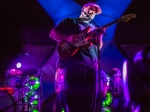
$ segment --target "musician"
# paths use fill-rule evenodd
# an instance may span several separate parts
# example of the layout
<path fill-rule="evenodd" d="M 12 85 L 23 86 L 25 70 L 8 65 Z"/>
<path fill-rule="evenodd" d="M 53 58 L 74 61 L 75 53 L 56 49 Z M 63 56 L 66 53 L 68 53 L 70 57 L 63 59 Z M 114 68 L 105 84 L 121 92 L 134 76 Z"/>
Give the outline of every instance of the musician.
<path fill-rule="evenodd" d="M 102 39 L 104 30 L 106 29 L 104 28 L 100 30 L 99 30 L 97 36 L 98 34 L 99 41 L 95 42 L 96 39 L 93 39 L 88 42 L 92 42 L 91 44 L 86 47 L 83 47 L 81 43 L 80 47 L 81 46 L 79 50 L 68 58 L 64 59 L 61 58 L 59 52 L 58 55 L 57 69 L 65 69 L 66 71 L 66 86 L 65 84 L 66 92 L 66 100 L 69 112 L 97 112 L 96 109 L 96 94 L 98 90 L 96 89 L 99 88 L 95 85 L 101 85 L 101 96 L 105 96 L 107 91 L 107 81 L 105 72 L 101 70 L 100 74 L 101 78 L 101 84 L 98 81 L 97 71 L 98 69 L 98 50 L 97 43 L 99 43 L 99 50 L 102 46 L 103 44 Z M 81 37 L 80 38 L 79 34 L 87 33 L 93 31 L 98 28 L 94 25 L 92 20 L 93 20 L 95 16 L 102 13 L 102 10 L 99 5 L 91 2 L 84 5 L 81 10 L 81 14 L 80 14 L 79 18 L 67 18 L 63 20 L 56 26 L 52 29 L 50 33 L 50 37 L 57 41 L 58 41 L 58 46 L 59 44 L 58 48 L 62 46 L 60 45 L 59 45 L 63 40 L 68 41 L 71 43 L 75 43 L 74 45 L 79 42 Z M 93 35 L 93 38 L 96 38 L 96 35 Z M 85 32 L 82 32 L 86 30 L 84 29 L 89 29 Z"/>
<path fill-rule="evenodd" d="M 121 71 L 117 68 L 113 68 L 111 74 L 111 78 L 109 88 L 108 90 L 112 93 L 113 101 L 112 99 L 111 110 L 113 112 L 125 112 L 125 106 L 124 108 L 125 104 L 125 101 L 123 89 L 123 81 L 121 77 Z"/>

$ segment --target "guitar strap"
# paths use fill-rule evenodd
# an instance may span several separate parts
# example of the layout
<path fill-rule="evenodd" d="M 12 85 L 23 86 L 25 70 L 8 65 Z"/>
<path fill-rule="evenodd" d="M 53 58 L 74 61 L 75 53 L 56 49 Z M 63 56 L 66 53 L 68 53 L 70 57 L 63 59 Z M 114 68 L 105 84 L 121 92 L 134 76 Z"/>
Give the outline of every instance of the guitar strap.
<path fill-rule="evenodd" d="M 83 22 L 78 18 L 74 20 L 76 21 L 76 22 L 81 28 L 81 24 L 82 25 L 86 28 L 90 26 L 88 23 Z"/>

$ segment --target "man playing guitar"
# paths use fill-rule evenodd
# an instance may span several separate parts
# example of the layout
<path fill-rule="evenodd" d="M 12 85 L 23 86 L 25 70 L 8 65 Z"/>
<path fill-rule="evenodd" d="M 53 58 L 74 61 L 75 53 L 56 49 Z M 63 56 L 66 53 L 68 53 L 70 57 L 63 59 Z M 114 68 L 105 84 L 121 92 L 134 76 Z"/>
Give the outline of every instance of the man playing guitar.
<path fill-rule="evenodd" d="M 96 102 L 98 90 L 97 89 L 97 85 L 101 85 L 101 92 L 102 96 L 105 96 L 107 91 L 107 81 L 105 72 L 101 71 L 101 81 L 98 81 L 97 71 L 98 63 L 98 51 L 96 43 L 99 43 L 99 49 L 101 48 L 103 44 L 102 39 L 102 35 L 104 31 L 95 30 L 98 28 L 92 23 L 92 21 L 96 15 L 101 14 L 102 12 L 101 7 L 94 3 L 89 3 L 85 4 L 81 10 L 81 14 L 80 14 L 79 18 L 67 18 L 63 20 L 56 26 L 52 29 L 50 33 L 50 37 L 57 41 L 58 41 L 58 46 L 57 48 L 58 54 L 57 71 L 61 71 L 58 69 L 64 69 L 66 74 L 65 75 L 65 83 L 66 81 L 65 88 L 66 101 L 68 108 L 69 112 L 97 112 L 96 109 Z M 95 39 L 96 34 L 99 38 L 99 42 L 96 42 L 96 37 Z M 105 28 L 102 29 L 105 30 Z"/>

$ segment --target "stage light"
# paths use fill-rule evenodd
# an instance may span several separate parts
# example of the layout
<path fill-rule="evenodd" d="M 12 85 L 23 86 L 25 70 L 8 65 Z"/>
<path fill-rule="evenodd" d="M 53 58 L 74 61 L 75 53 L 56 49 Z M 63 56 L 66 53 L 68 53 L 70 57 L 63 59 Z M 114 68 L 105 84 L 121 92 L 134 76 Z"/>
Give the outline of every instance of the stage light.
<path fill-rule="evenodd" d="M 26 96 L 30 97 L 30 99 L 35 99 L 39 98 L 37 92 L 33 90 L 29 90 L 31 91 L 25 93 L 25 97 Z"/>
<path fill-rule="evenodd" d="M 16 65 L 17 68 L 21 68 L 22 65 L 19 61 Z"/>
<path fill-rule="evenodd" d="M 129 93 L 128 82 L 127 78 L 128 76 L 128 69 L 126 68 L 128 68 L 127 64 L 128 66 L 128 61 L 126 60 L 124 60 L 123 67 L 122 77 L 123 79 L 123 84 L 124 96 L 126 100 L 126 103 L 129 103 L 130 101 L 130 97 Z"/>
<path fill-rule="evenodd" d="M 31 112 L 40 112 L 36 109 L 32 109 L 34 110 L 31 110 Z"/>
<path fill-rule="evenodd" d="M 37 94 L 35 95 L 31 95 L 31 98 L 34 99 L 38 99 L 39 98 Z"/>
<path fill-rule="evenodd" d="M 65 112 L 63 107 L 61 112 Z"/>
<path fill-rule="evenodd" d="M 29 81 L 27 81 L 26 86 L 29 86 L 27 87 L 31 89 L 29 90 L 36 90 L 40 87 L 40 83 L 39 78 L 35 76 L 31 76 L 29 79 Z"/>
<path fill-rule="evenodd" d="M 38 112 L 39 110 L 38 109 L 40 108 L 38 108 L 40 104 L 39 101 L 39 95 L 37 91 L 36 91 L 40 86 L 40 81 L 38 77 L 36 76 L 29 76 L 27 82 L 26 80 L 26 85 L 28 89 L 28 92 L 25 93 L 25 95 L 24 99 L 25 103 L 29 106 L 30 103 L 30 110 L 29 108 L 30 112 Z"/>
<path fill-rule="evenodd" d="M 111 109 L 107 107 L 104 107 L 103 110 L 103 112 L 111 112 Z"/>
<path fill-rule="evenodd" d="M 10 74 L 15 76 L 18 75 L 22 74 L 24 73 L 20 70 L 14 69 L 10 69 L 9 72 Z"/>
<path fill-rule="evenodd" d="M 25 108 L 28 108 L 30 106 L 29 110 L 31 111 L 29 112 L 36 112 L 37 111 L 38 112 L 39 98 L 38 100 L 39 97 L 36 91 L 32 90 L 30 90 L 30 91 L 25 93 L 24 99 L 24 103 L 25 101 L 26 105 L 29 105 Z"/>
<path fill-rule="evenodd" d="M 35 99 L 39 98 L 37 92 L 35 91 L 31 91 L 30 99 Z"/>
<path fill-rule="evenodd" d="M 110 81 L 111 77 L 107 74 L 107 86 L 111 85 L 110 84 Z"/>
<path fill-rule="evenodd" d="M 30 82 L 31 85 L 31 87 L 32 85 L 34 90 L 38 89 L 40 85 L 39 78 L 35 76 L 31 76 L 29 80 L 30 80 L 31 84 Z"/>
<path fill-rule="evenodd" d="M 24 96 L 24 101 L 27 103 L 29 100 L 32 93 L 32 91 L 28 91 L 30 92 L 26 92 Z"/>
<path fill-rule="evenodd" d="M 106 95 L 106 99 L 102 102 L 102 106 L 105 107 L 109 106 L 112 102 L 112 94 L 109 92 L 107 92 Z"/>
<path fill-rule="evenodd" d="M 32 99 L 30 99 L 30 104 L 33 105 L 34 108 L 34 105 L 38 105 L 39 101 L 38 103 L 38 100 Z"/>
<path fill-rule="evenodd" d="M 39 104 L 38 100 L 34 99 L 30 99 L 29 103 L 30 103 L 31 106 L 30 107 L 31 112 L 33 112 L 36 111 L 34 112 L 38 111 L 38 104 Z"/>

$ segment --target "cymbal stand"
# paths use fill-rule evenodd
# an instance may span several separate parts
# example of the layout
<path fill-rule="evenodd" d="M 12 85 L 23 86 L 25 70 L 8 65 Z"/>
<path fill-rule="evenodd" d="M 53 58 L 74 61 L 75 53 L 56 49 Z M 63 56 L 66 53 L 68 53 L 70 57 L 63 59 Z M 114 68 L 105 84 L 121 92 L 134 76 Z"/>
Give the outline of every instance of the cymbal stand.
<path fill-rule="evenodd" d="M 30 111 L 30 101 L 29 101 L 30 100 L 30 96 L 31 94 L 29 93 L 30 90 L 29 90 L 29 87 L 26 87 L 27 89 L 26 89 L 26 93 L 24 93 L 24 97 L 22 99 L 23 100 L 23 107 L 22 107 L 23 110 L 22 110 L 23 112 L 29 112 Z M 28 85 L 30 82 L 29 82 L 29 75 L 28 74 L 26 75 L 26 81 L 25 81 L 25 84 L 27 84 Z M 26 103 L 25 99 L 27 99 L 27 103 Z M 26 94 L 27 93 L 27 94 Z"/>
<path fill-rule="evenodd" d="M 27 112 L 29 112 L 29 111 L 30 107 L 29 109 L 30 104 L 29 99 L 30 101 L 29 97 L 30 99 L 29 94 L 29 88 L 27 88 L 27 94 L 28 92 L 27 98 L 28 102 L 27 103 Z M 27 75 L 27 83 L 29 83 L 29 75 Z"/>
<path fill-rule="evenodd" d="M 39 112 L 42 112 L 42 76 L 43 74 L 46 75 L 44 71 L 40 68 L 39 67 L 39 72 L 40 72 L 39 76 L 40 80 L 40 92 L 39 103 L 40 101 L 38 108 L 39 108 Z"/>
<path fill-rule="evenodd" d="M 17 88 L 17 92 L 16 99 L 18 103 L 19 103 L 19 88 Z M 16 112 L 19 112 L 19 104 L 18 105 L 16 102 Z"/>
<path fill-rule="evenodd" d="M 18 103 L 20 102 L 19 98 L 19 94 L 20 90 L 19 92 L 20 88 L 19 87 L 15 87 L 17 88 L 17 96 L 16 94 L 17 99 L 16 97 Z M 19 105 L 20 104 L 16 104 L 17 108 L 16 107 L 16 112 L 19 112 Z M 19 77 L 20 79 L 20 74 Z"/>
<path fill-rule="evenodd" d="M 17 103 L 16 101 L 17 107 L 17 111 L 15 112 L 21 112 L 19 110 L 19 106 L 22 105 L 22 112 L 26 111 L 24 109 L 25 102 L 24 101 L 24 97 L 20 99 L 20 97 L 19 93 L 20 93 L 22 94 L 20 95 L 24 95 L 24 89 L 23 87 L 25 86 L 22 81 L 20 74 L 17 78 L 15 83 L 18 81 L 19 84 L 17 85 L 15 85 L 17 90 L 16 99 Z M 22 93 L 20 90 L 20 88 L 23 88 Z M 18 102 L 23 101 L 20 103 Z M 20 81 L 21 81 L 21 82 L 20 83 Z"/>

